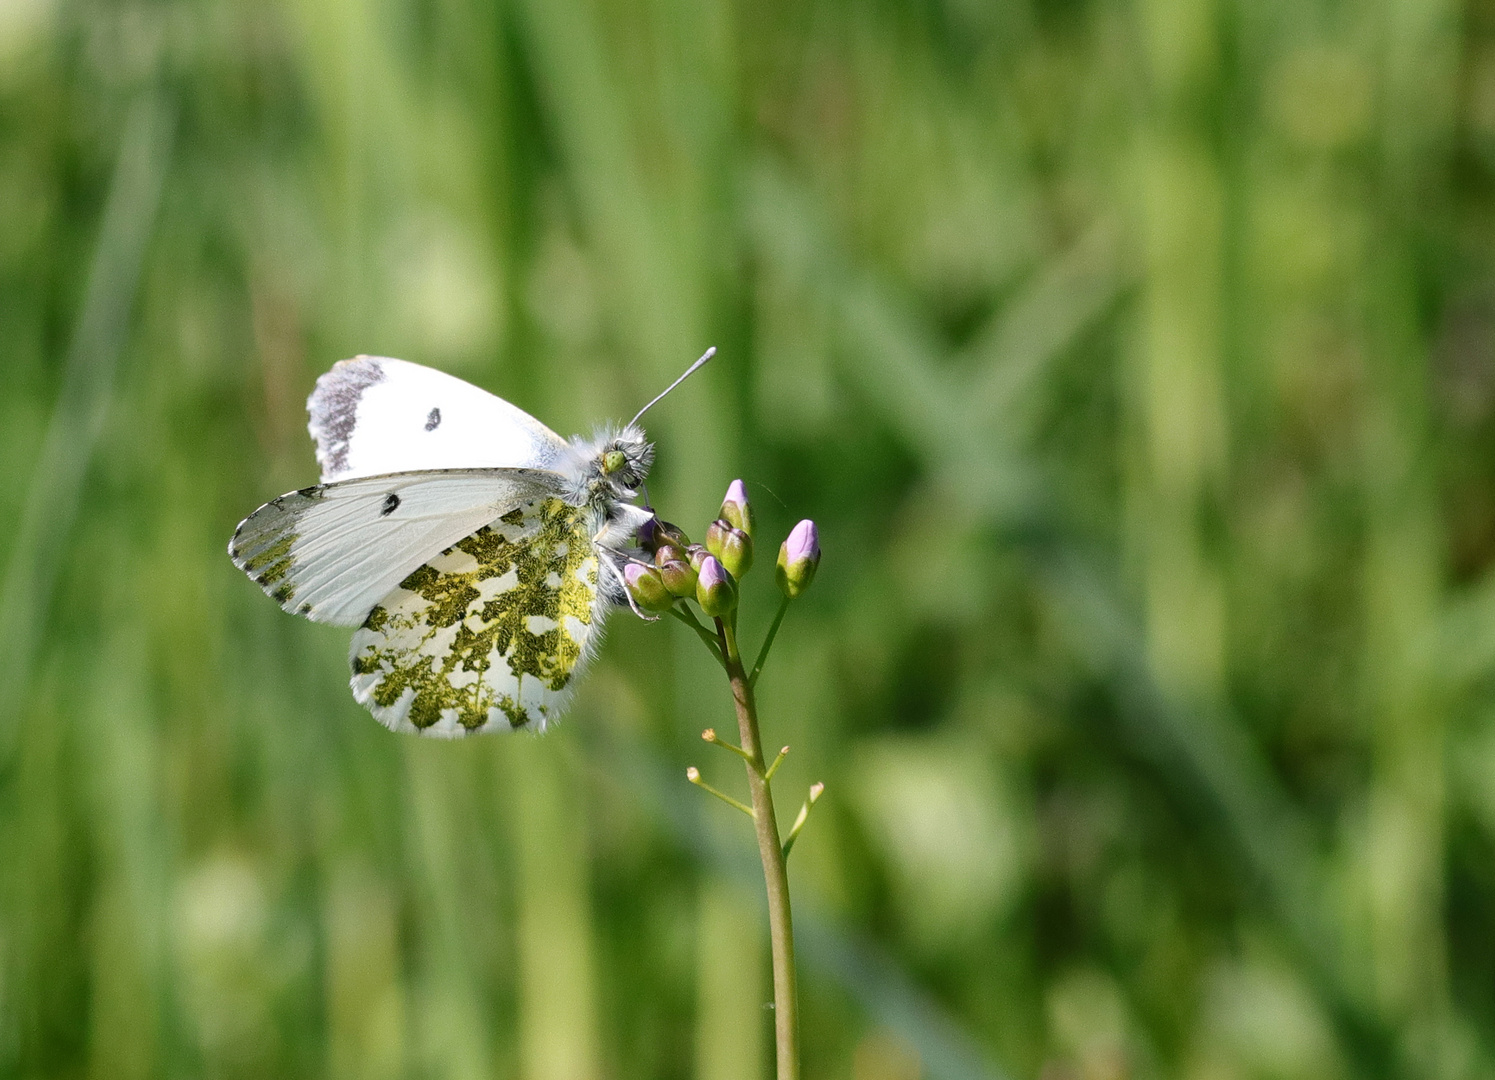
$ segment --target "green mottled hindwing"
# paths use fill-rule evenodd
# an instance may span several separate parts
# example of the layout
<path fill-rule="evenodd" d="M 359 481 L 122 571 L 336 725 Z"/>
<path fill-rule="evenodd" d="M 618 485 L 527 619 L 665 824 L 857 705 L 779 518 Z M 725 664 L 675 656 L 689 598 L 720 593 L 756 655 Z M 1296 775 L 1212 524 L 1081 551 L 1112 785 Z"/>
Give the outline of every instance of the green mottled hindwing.
<path fill-rule="evenodd" d="M 464 539 L 414 571 L 372 611 L 351 641 L 352 693 L 388 728 L 444 737 L 523 727 L 541 730 L 560 713 L 603 609 L 598 603 L 598 566 L 587 511 L 550 496 L 527 502 Z"/>

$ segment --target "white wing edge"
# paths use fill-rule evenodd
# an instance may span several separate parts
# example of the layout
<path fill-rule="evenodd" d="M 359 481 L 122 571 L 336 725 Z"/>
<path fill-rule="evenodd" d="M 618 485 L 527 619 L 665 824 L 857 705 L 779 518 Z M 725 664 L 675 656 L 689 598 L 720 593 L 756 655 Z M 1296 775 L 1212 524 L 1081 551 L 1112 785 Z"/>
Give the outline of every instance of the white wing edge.
<path fill-rule="evenodd" d="M 406 470 L 429 471 L 455 468 L 553 468 L 569 449 L 567 441 L 525 411 L 479 387 L 437 369 L 393 358 L 362 355 L 341 361 L 319 377 L 307 404 L 311 432 L 323 483 Z"/>
<path fill-rule="evenodd" d="M 291 492 L 269 501 L 240 523 L 228 547 L 231 559 L 285 610 L 317 622 L 348 626 L 360 626 L 374 606 L 424 562 L 525 501 L 547 494 L 560 494 L 564 481 L 558 473 L 534 469 L 460 469 L 393 473 L 323 484 Z"/>

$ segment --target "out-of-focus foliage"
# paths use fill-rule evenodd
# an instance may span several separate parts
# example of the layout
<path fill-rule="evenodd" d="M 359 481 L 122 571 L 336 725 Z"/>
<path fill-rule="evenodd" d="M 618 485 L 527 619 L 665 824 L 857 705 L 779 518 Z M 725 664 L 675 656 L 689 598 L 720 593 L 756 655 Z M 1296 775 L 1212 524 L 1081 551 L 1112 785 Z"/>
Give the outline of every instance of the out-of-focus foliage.
<path fill-rule="evenodd" d="M 651 491 L 665 514 L 699 536 L 734 475 L 748 479 L 764 553 L 802 516 L 818 520 L 826 559 L 760 683 L 767 738 L 794 746 L 778 785 L 787 816 L 813 779 L 828 792 L 794 856 L 810 1078 L 1449 1077 L 1495 1076 L 1495 7 L 1487 0 L 922 0 L 906 3 L 553 0 L 0 0 L 0 1076 L 685 1078 L 753 1080 L 766 1076 L 766 958 L 750 836 L 683 781 L 688 763 L 735 791 L 738 768 L 696 734 L 731 722 L 725 690 L 688 632 L 621 614 L 571 718 L 550 736 L 433 744 L 389 736 L 345 690 L 346 632 L 289 619 L 231 567 L 223 549 L 234 524 L 263 500 L 314 478 L 301 405 L 316 375 L 342 356 L 378 352 L 436 365 L 502 394 L 566 433 L 629 414 L 710 343 L 721 356 L 648 418 L 660 451 Z M 767 563 L 744 584 L 744 632 L 752 643 L 777 601 Z"/>

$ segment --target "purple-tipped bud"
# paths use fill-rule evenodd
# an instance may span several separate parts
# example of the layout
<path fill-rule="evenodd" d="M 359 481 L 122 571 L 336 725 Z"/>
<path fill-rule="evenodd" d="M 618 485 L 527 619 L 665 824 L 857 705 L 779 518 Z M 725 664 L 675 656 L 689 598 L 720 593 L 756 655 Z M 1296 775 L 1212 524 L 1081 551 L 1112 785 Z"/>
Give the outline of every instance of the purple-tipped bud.
<path fill-rule="evenodd" d="M 637 530 L 637 540 L 640 548 L 652 555 L 659 543 L 661 521 L 655 516 L 651 516 Z"/>
<path fill-rule="evenodd" d="M 708 530 L 707 545 L 708 549 L 734 577 L 740 580 L 751 568 L 753 552 L 751 537 L 745 532 L 720 519 L 712 523 Z"/>
<path fill-rule="evenodd" d="M 654 568 L 640 563 L 629 562 L 624 568 L 623 574 L 626 587 L 634 602 L 642 609 L 657 612 L 664 612 L 672 607 L 674 600 L 664 585 L 660 572 Z"/>
<path fill-rule="evenodd" d="M 668 543 L 682 549 L 688 546 L 689 540 L 681 530 L 673 524 L 653 516 L 638 528 L 637 535 L 639 546 L 652 556 L 661 544 Z"/>
<path fill-rule="evenodd" d="M 712 617 L 724 616 L 733 610 L 737 601 L 735 581 L 716 557 L 709 555 L 701 562 L 696 589 L 696 600 L 705 614 Z"/>
<path fill-rule="evenodd" d="M 754 531 L 754 517 L 744 483 L 741 479 L 735 479 L 730 485 L 720 512 L 720 518 L 733 527 L 740 530 L 751 538 Z"/>
<path fill-rule="evenodd" d="M 820 561 L 821 553 L 818 538 L 818 529 L 813 521 L 806 519 L 796 525 L 781 546 L 776 567 L 776 579 L 781 590 L 791 599 L 796 598 L 808 588 L 814 577 Z"/>
<path fill-rule="evenodd" d="M 709 551 L 704 545 L 696 544 L 692 544 L 687 549 L 687 558 L 693 570 L 699 571 L 702 561 L 709 555 Z"/>
<path fill-rule="evenodd" d="M 660 566 L 659 571 L 665 588 L 676 598 L 688 598 L 694 596 L 699 573 L 689 562 L 682 559 L 675 559 L 666 562 Z"/>

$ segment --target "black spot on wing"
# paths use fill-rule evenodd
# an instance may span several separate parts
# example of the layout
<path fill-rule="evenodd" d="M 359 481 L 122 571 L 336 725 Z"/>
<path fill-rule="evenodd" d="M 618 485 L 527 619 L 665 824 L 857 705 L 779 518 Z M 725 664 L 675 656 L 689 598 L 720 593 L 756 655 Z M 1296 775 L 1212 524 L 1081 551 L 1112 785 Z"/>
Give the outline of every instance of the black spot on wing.
<path fill-rule="evenodd" d="M 395 511 L 400 504 L 401 500 L 397 494 L 390 492 L 386 497 L 384 501 L 380 512 L 382 516 L 387 516 Z"/>
<path fill-rule="evenodd" d="M 441 422 L 441 413 L 439 408 L 433 406 L 428 415 L 423 429 L 428 432 L 435 430 Z"/>

